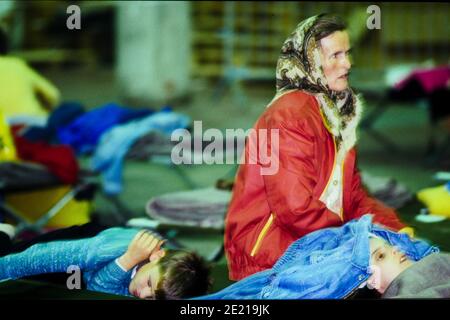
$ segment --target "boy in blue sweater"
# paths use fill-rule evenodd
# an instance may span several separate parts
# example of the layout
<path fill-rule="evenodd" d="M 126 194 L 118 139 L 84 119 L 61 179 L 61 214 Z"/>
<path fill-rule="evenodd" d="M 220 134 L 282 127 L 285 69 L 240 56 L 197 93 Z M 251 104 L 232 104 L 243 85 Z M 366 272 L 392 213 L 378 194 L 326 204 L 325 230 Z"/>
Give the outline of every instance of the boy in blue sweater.
<path fill-rule="evenodd" d="M 182 250 L 162 249 L 164 241 L 149 231 L 126 228 L 110 228 L 91 238 L 38 243 L 21 252 L 8 255 L 0 258 L 0 280 L 11 279 L 16 279 L 32 275 L 60 272 L 67 272 L 75 267 L 83 272 L 83 279 L 88 290 L 137 297 L 144 299 L 176 299 L 187 298 L 205 294 L 209 287 L 209 269 L 203 259 L 195 253 Z"/>

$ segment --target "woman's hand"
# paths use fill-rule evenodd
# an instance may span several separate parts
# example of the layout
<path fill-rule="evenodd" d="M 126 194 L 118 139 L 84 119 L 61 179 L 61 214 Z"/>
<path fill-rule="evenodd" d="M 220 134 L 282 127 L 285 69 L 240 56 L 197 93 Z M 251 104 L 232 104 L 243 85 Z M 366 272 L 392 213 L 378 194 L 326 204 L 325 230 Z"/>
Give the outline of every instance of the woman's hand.
<path fill-rule="evenodd" d="M 156 236 L 148 230 L 141 230 L 134 238 L 131 242 L 125 254 L 119 258 L 119 262 L 123 268 L 125 268 L 127 271 L 132 268 L 136 265 L 145 260 L 149 259 L 150 256 L 161 249 L 161 245 L 166 241 Z"/>

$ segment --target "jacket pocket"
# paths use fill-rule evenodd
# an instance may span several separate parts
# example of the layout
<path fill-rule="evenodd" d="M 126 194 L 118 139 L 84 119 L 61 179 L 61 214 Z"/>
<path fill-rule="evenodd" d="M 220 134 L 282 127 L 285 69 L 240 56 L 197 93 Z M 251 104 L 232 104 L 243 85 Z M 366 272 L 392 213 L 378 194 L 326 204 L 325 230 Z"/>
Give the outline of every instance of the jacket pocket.
<path fill-rule="evenodd" d="M 274 218 L 274 214 L 272 212 L 269 217 L 264 226 L 259 234 L 255 243 L 250 254 L 251 257 L 254 257 L 258 251 L 260 247 L 262 242 L 266 235 L 273 222 Z"/>

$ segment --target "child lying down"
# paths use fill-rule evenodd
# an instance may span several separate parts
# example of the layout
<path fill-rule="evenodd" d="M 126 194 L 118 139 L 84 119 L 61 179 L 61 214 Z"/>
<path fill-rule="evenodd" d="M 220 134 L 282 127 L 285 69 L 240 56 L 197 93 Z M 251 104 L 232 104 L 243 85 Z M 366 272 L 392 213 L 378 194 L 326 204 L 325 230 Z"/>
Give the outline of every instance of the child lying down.
<path fill-rule="evenodd" d="M 8 255 L 0 258 L 0 281 L 8 279 L 16 279 L 39 274 L 74 271 L 74 267 L 83 272 L 83 279 L 88 290 L 127 296 L 134 296 L 145 299 L 176 299 L 192 297 L 205 294 L 210 284 L 209 275 L 209 268 L 203 258 L 193 252 L 182 250 L 173 250 L 162 248 L 164 241 L 149 231 L 118 227 L 105 230 L 93 237 L 75 240 L 54 241 L 45 243 L 38 243 L 21 252 Z"/>
<path fill-rule="evenodd" d="M 438 249 L 422 241 L 410 239 L 408 235 L 396 233 L 372 224 L 372 215 L 366 215 L 357 220 L 351 221 L 341 227 L 324 229 L 311 233 L 291 244 L 283 255 L 271 269 L 262 271 L 245 278 L 218 292 L 195 299 L 336 299 L 347 298 L 360 288 L 367 286 L 374 288 L 386 298 L 403 297 L 450 297 L 450 259 L 448 254 L 440 254 Z M 439 269 L 440 275 L 435 274 Z"/>
<path fill-rule="evenodd" d="M 381 298 L 450 298 L 450 254 L 446 253 L 436 253 L 430 254 L 419 261 L 412 260 L 406 255 L 383 239 L 376 237 L 370 238 L 371 256 L 371 265 L 374 271 L 367 284 L 369 288 L 374 288 L 382 295 Z"/>

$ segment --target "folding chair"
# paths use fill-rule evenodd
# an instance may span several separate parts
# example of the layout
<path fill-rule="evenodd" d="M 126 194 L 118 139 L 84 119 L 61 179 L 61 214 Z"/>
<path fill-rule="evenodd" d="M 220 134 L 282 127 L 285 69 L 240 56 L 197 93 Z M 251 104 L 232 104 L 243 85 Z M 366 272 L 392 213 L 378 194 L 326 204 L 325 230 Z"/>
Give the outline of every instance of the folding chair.
<path fill-rule="evenodd" d="M 44 167 L 38 164 L 26 162 L 2 162 L 0 165 L 0 195 L 3 201 L 0 201 L 0 213 L 7 219 L 13 220 L 16 224 L 17 232 L 30 231 L 40 234 L 44 232 L 47 225 L 56 215 L 60 214 L 63 210 L 72 200 L 83 201 L 91 201 L 96 189 L 96 184 L 80 175 L 79 180 L 73 185 L 69 186 L 65 186 L 64 190 L 60 190 L 56 201 L 39 217 L 33 221 L 23 211 L 16 208 L 7 203 L 6 199 L 13 195 L 18 196 L 21 201 L 26 201 L 27 193 L 35 191 L 52 190 L 52 188 L 60 187 L 64 186 L 57 178 Z M 88 222 L 88 214 L 80 217 L 79 223 L 84 223 Z M 23 208 L 29 207 L 30 203 L 19 203 L 19 206 Z"/>

